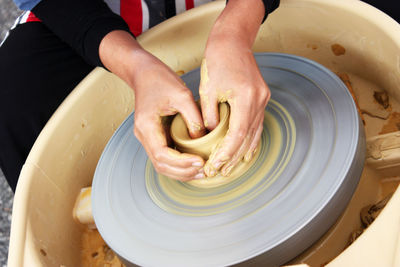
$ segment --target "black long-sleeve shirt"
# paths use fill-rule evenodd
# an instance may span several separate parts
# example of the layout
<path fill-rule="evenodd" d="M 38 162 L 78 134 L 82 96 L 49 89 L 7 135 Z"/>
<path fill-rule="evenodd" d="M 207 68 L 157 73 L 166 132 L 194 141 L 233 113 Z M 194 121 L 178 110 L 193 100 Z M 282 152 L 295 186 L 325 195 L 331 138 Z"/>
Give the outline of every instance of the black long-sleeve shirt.
<path fill-rule="evenodd" d="M 80 54 L 89 64 L 96 66 L 102 66 L 98 51 L 101 40 L 110 32 L 116 30 L 123 30 L 128 32 L 132 32 L 129 26 L 120 15 L 114 13 L 104 1 L 100 0 L 42 0 L 31 10 L 48 28 Z M 157 1 L 149 0 L 146 3 L 150 10 L 150 27 L 158 23 L 167 18 L 174 16 L 176 11 L 174 0 L 161 0 Z M 265 15 L 264 19 L 279 6 L 279 0 L 263 0 L 265 8 Z M 157 8 L 162 10 L 155 11 Z"/>

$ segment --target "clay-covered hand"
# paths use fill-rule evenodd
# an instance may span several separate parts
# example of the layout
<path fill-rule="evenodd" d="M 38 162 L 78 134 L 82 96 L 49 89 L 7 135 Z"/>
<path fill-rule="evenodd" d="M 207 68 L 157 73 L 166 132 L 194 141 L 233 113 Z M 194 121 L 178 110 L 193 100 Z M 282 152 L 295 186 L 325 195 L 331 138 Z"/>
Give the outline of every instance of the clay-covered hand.
<path fill-rule="evenodd" d="M 201 114 L 195 102 L 191 92 L 176 73 L 158 59 L 143 49 L 132 37 L 121 31 L 109 33 L 102 41 L 100 48 L 100 53 L 103 64 L 128 83 L 135 90 L 135 122 L 134 133 L 144 147 L 156 170 L 160 173 L 172 178 L 184 181 L 204 177 L 203 167 L 204 161 L 201 157 L 176 151 L 168 146 L 166 132 L 163 123 L 163 118 L 180 112 L 187 125 L 191 138 L 201 137 L 205 132 Z M 109 45 L 114 49 L 108 49 Z"/>
<path fill-rule="evenodd" d="M 204 134 L 204 128 L 200 112 L 194 101 L 192 94 L 179 77 L 165 65 L 155 58 L 150 58 L 148 64 L 144 64 L 133 85 L 135 89 L 135 134 L 146 150 L 155 168 L 158 172 L 168 176 L 168 177 L 184 181 L 204 177 L 202 167 L 204 163 L 201 157 L 184 153 L 180 153 L 172 148 L 168 147 L 165 132 L 162 123 L 162 117 L 181 113 L 187 125 L 191 138 L 197 138 Z"/>
<path fill-rule="evenodd" d="M 251 48 L 264 15 L 264 7 L 261 0 L 230 0 L 227 6 L 216 22 L 209 37 L 206 48 L 205 55 L 201 68 L 201 81 L 199 90 L 204 123 L 210 131 L 217 126 L 219 118 L 218 111 L 218 102 L 228 102 L 230 106 L 229 130 L 226 136 L 211 155 L 204 168 L 206 175 L 210 177 L 215 176 L 219 169 L 223 175 L 228 176 L 232 170 L 241 160 L 250 161 L 256 150 L 263 129 L 264 111 L 270 97 L 270 91 L 261 74 L 254 57 Z M 252 16 L 248 16 L 251 12 Z"/>

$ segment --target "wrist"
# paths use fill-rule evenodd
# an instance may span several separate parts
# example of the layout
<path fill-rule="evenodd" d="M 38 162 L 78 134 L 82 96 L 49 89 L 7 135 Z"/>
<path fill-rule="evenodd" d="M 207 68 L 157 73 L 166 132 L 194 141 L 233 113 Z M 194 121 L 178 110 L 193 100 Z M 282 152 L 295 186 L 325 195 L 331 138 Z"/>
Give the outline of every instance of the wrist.
<path fill-rule="evenodd" d="M 251 47 L 255 39 L 265 13 L 264 4 L 262 0 L 230 0 L 221 14 L 217 19 L 211 31 L 209 39 L 230 39 L 233 41 L 238 41 L 248 46 L 246 47 Z"/>
<path fill-rule="evenodd" d="M 113 31 L 107 34 L 102 40 L 99 47 L 99 52 L 100 58 L 104 66 L 113 73 L 125 81 L 129 85 L 133 88 L 134 82 L 134 78 L 140 70 L 140 68 L 147 63 L 152 56 L 139 45 L 139 44 L 128 32 L 117 30 L 118 31 Z"/>

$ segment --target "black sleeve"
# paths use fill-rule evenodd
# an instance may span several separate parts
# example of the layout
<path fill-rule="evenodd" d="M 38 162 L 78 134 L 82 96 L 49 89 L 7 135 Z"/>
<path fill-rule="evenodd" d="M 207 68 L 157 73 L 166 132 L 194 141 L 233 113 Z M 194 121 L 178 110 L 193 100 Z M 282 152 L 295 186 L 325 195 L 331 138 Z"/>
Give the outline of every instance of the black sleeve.
<path fill-rule="evenodd" d="M 265 14 L 262 22 L 264 22 L 269 14 L 271 13 L 279 7 L 280 1 L 281 0 L 262 0 L 264 4 L 265 10 Z M 228 2 L 229 0 L 225 1 Z"/>
<path fill-rule="evenodd" d="M 278 8 L 280 3 L 280 0 L 262 0 L 264 4 L 265 10 L 265 14 L 263 19 L 263 23 L 266 20 L 267 16 Z"/>
<path fill-rule="evenodd" d="M 123 30 L 130 33 L 129 28 L 125 21 L 119 16 L 111 11 L 107 5 L 101 0 L 43 0 L 31 10 L 51 31 L 68 44 L 91 65 L 98 66 L 103 66 L 99 56 L 99 45 L 104 36 L 110 32 L 116 30 Z"/>

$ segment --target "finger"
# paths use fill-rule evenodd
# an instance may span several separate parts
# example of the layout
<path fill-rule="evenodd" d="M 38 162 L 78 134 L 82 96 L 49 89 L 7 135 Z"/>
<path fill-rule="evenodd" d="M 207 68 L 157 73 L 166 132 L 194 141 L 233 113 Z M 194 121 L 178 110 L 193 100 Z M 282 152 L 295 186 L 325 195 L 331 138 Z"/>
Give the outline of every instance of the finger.
<path fill-rule="evenodd" d="M 201 94 L 200 96 L 201 108 L 205 127 L 210 131 L 214 130 L 219 123 L 219 116 L 218 103 L 217 98 L 210 95 Z"/>
<path fill-rule="evenodd" d="M 204 164 L 204 160 L 199 156 L 186 153 L 180 153 L 180 152 L 169 147 L 164 147 L 159 150 L 155 156 L 156 160 L 163 163 L 167 164 L 171 166 L 183 168 L 195 167 L 199 168 L 203 167 Z"/>
<path fill-rule="evenodd" d="M 181 114 L 188 128 L 189 134 L 192 138 L 198 138 L 202 136 L 206 133 L 204 125 L 200 111 L 194 100 L 193 96 L 188 89 L 187 92 L 183 94 L 181 100 L 176 102 L 179 103 L 175 107 Z"/>
<path fill-rule="evenodd" d="M 244 110 L 231 105 L 231 114 L 229 124 L 229 129 L 226 135 L 220 144 L 214 152 L 210 156 L 210 157 L 206 163 L 204 169 L 207 176 L 211 177 L 215 176 L 217 171 L 227 162 L 233 157 L 240 147 L 248 134 L 249 128 L 249 120 L 247 112 L 241 112 L 238 110 Z"/>
<path fill-rule="evenodd" d="M 201 179 L 205 177 L 203 170 L 203 169 L 198 170 L 200 169 L 194 167 L 186 168 L 182 168 L 176 167 L 166 164 L 161 163 L 161 164 L 154 165 L 155 168 L 158 173 L 161 173 L 169 178 L 181 181 L 187 181 L 195 179 Z"/>
<path fill-rule="evenodd" d="M 154 166 L 158 164 L 162 164 L 169 165 L 172 167 L 188 167 L 192 166 L 198 169 L 202 167 L 205 161 L 200 157 L 196 155 L 181 153 L 168 147 L 165 132 L 163 131 L 163 127 L 160 121 L 153 120 L 144 118 L 138 118 L 135 122 L 135 128 L 134 130 L 135 134 L 144 147 L 149 157 L 152 161 Z"/>
<path fill-rule="evenodd" d="M 247 136 L 237 152 L 236 153 L 232 158 L 232 159 L 225 164 L 222 168 L 221 170 L 221 174 L 224 176 L 229 176 L 232 171 L 237 164 L 243 159 L 243 157 L 248 150 L 249 148 L 250 143 L 254 135 L 255 130 L 253 129 Z"/>
<path fill-rule="evenodd" d="M 254 135 L 252 139 L 248 150 L 244 158 L 244 161 L 247 162 L 251 161 L 251 160 L 254 156 L 256 152 L 257 147 L 260 141 L 260 138 L 263 131 L 264 111 L 260 117 L 259 121 L 258 119 L 257 125 L 258 125 Z"/>
<path fill-rule="evenodd" d="M 208 91 L 209 83 L 208 71 L 206 61 L 204 58 L 201 65 L 201 79 L 199 89 L 201 108 L 205 126 L 207 129 L 211 131 L 216 128 L 219 122 L 218 100 L 215 91 Z"/>

